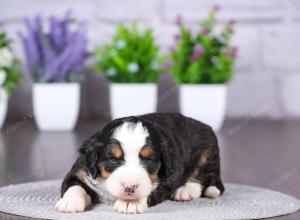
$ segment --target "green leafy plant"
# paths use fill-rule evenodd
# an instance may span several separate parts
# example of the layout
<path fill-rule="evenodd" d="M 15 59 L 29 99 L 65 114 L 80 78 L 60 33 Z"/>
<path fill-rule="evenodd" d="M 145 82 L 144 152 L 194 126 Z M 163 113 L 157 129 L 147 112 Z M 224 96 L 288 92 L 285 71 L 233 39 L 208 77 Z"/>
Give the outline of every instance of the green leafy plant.
<path fill-rule="evenodd" d="M 226 82 L 232 78 L 233 66 L 237 52 L 237 47 L 230 47 L 230 40 L 234 32 L 233 31 L 234 20 L 229 21 L 221 32 L 217 33 L 213 30 L 216 22 L 216 13 L 219 7 L 216 7 L 209 12 L 208 18 L 202 21 L 200 25 L 201 29 L 194 36 L 191 31 L 183 24 L 181 19 L 179 16 L 176 22 L 180 29 L 180 34 L 175 36 L 176 44 L 165 57 L 164 66 L 166 68 L 173 74 L 175 79 L 178 83 L 195 84 L 218 84 Z"/>
<path fill-rule="evenodd" d="M 111 82 L 126 83 L 142 83 L 155 82 L 160 74 L 159 54 L 159 47 L 155 44 L 152 29 L 148 28 L 142 31 L 138 29 L 137 22 L 134 22 L 128 27 L 122 24 L 118 25 L 116 33 L 111 42 L 97 48 L 95 52 L 96 58 L 98 62 L 95 66 L 95 70 L 102 72 Z"/>
<path fill-rule="evenodd" d="M 0 32 L 0 87 L 1 87 L 10 95 L 12 91 L 12 89 L 16 87 L 19 83 L 21 78 L 21 73 L 18 69 L 17 66 L 18 62 L 15 57 L 14 57 L 10 48 L 10 42 L 7 38 L 5 33 L 4 32 Z"/>

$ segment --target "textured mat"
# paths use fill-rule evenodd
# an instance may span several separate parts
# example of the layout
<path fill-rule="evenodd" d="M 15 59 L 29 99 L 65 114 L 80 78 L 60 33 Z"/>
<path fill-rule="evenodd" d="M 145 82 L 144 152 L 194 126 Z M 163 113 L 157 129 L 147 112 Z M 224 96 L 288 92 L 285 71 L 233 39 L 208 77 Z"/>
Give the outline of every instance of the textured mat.
<path fill-rule="evenodd" d="M 300 203 L 298 199 L 278 192 L 249 186 L 233 184 L 226 184 L 226 192 L 219 199 L 211 199 L 201 198 L 194 202 L 187 203 L 167 201 L 154 207 L 148 209 L 145 214 L 133 215 L 120 214 L 113 211 L 111 206 L 105 205 L 98 205 L 89 211 L 83 213 L 69 214 L 59 213 L 54 210 L 54 206 L 59 197 L 60 181 L 49 181 L 45 182 L 30 183 L 5 187 L 0 189 L 0 211 L 7 213 L 18 215 L 45 219 L 82 220 L 104 220 L 109 219 L 116 220 L 125 219 L 158 220 L 162 219 L 175 220 L 187 219 L 192 220 L 206 219 L 207 220 L 212 219 L 216 220 L 225 219 L 256 219 L 265 218 L 283 215 L 295 212 L 300 209 Z"/>

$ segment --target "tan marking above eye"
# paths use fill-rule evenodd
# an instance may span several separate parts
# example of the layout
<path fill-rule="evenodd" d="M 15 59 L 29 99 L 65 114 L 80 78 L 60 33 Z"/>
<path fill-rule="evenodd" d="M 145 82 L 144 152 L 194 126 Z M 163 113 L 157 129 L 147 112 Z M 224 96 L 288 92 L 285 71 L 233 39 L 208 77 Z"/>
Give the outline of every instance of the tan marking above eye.
<path fill-rule="evenodd" d="M 151 156 L 153 153 L 153 149 L 149 146 L 145 145 L 140 151 L 140 153 L 139 153 L 141 156 L 146 158 Z"/>
<path fill-rule="evenodd" d="M 107 171 L 101 163 L 99 164 L 98 165 L 98 166 L 100 170 L 100 176 L 105 179 L 109 177 L 111 174 L 111 173 Z"/>
<path fill-rule="evenodd" d="M 112 144 L 111 151 L 114 157 L 118 159 L 122 157 L 123 153 L 123 151 L 120 146 L 116 144 Z"/>
<path fill-rule="evenodd" d="M 108 178 L 109 177 L 111 173 L 110 173 L 102 167 L 101 172 L 101 177 L 106 178 Z"/>

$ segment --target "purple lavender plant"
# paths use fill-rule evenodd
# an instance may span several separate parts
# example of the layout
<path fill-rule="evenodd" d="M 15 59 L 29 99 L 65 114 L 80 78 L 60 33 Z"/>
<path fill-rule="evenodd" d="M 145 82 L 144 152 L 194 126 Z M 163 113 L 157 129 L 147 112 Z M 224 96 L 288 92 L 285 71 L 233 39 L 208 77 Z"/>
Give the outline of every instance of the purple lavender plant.
<path fill-rule="evenodd" d="M 70 12 L 67 12 L 62 19 L 52 16 L 49 20 L 49 30 L 47 33 L 44 29 L 41 16 L 37 15 L 32 19 L 25 18 L 24 23 L 26 27 L 27 33 L 25 34 L 20 33 L 20 37 L 22 42 L 25 54 L 27 71 L 32 75 L 34 82 L 45 82 L 49 83 L 54 82 L 67 82 L 80 81 L 83 77 L 84 65 L 87 54 L 86 48 L 87 46 L 87 41 L 85 33 L 85 28 L 81 25 L 75 31 L 71 30 L 70 25 L 72 20 Z"/>

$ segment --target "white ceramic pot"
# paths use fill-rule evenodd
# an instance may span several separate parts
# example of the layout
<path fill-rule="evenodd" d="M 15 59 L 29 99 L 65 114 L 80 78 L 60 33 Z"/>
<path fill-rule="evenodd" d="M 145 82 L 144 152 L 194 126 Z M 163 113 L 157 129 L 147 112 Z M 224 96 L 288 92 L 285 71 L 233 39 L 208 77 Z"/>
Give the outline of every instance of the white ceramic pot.
<path fill-rule="evenodd" d="M 40 130 L 46 130 L 50 131 L 57 130 L 73 130 L 76 124 L 78 118 L 80 106 L 80 83 L 37 83 L 33 85 L 33 102 L 34 114 L 37 125 Z"/>
<path fill-rule="evenodd" d="M 205 123 L 209 125 L 216 131 L 220 130 L 222 126 L 225 116 L 226 106 L 227 86 L 224 84 L 211 84 L 213 85 L 207 84 L 191 85 L 185 84 L 187 85 L 180 85 L 180 90 L 179 94 L 180 98 L 180 106 L 182 114 L 189 117 L 196 119 Z"/>
<path fill-rule="evenodd" d="M 148 113 L 152 113 L 156 111 L 157 97 L 157 85 L 153 83 L 112 83 L 110 86 L 110 100 L 111 114 L 113 119 L 129 116 L 146 114 Z"/>
<path fill-rule="evenodd" d="M 1 129 L 5 121 L 7 112 L 8 101 L 8 97 L 6 91 L 2 88 L 0 88 L 0 129 Z"/>

